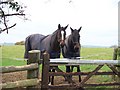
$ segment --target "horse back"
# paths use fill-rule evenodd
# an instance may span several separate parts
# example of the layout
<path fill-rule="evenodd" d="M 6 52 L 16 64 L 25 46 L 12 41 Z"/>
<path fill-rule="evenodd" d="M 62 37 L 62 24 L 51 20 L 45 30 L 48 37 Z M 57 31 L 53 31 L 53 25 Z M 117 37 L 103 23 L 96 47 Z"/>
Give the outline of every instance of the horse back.
<path fill-rule="evenodd" d="M 24 58 L 28 58 L 28 51 L 33 50 L 40 50 L 40 44 L 41 40 L 45 38 L 45 36 L 41 34 L 33 34 L 31 35 L 30 35 L 26 38 L 25 43 L 25 51 Z"/>

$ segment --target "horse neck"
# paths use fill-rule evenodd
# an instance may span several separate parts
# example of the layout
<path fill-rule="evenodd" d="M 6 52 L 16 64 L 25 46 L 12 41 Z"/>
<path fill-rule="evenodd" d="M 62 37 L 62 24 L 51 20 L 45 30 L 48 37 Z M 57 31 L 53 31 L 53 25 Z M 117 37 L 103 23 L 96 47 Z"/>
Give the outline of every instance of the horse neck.
<path fill-rule="evenodd" d="M 74 45 L 72 39 L 72 35 L 70 35 L 68 39 L 68 44 L 69 42 L 70 47 L 74 47 Z"/>
<path fill-rule="evenodd" d="M 59 43 L 57 39 L 57 35 L 56 34 L 57 32 L 51 36 L 50 46 L 52 51 L 60 51 L 60 48 Z"/>
<path fill-rule="evenodd" d="M 74 51 L 74 45 L 72 41 L 72 35 L 69 35 L 68 38 L 68 47 L 69 49 Z"/>

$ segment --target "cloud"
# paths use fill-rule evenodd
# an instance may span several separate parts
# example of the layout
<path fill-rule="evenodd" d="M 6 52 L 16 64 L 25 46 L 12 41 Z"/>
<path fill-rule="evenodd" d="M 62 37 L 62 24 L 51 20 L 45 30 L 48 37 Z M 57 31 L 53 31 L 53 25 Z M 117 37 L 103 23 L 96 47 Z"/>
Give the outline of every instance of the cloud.
<path fill-rule="evenodd" d="M 9 41 L 13 42 L 17 41 L 21 39 L 22 40 L 30 34 L 35 33 L 40 33 L 45 35 L 50 34 L 56 30 L 59 23 L 63 26 L 65 26 L 68 24 L 73 28 L 78 28 L 81 26 L 83 27 L 81 31 L 81 43 L 86 44 L 91 44 L 108 45 L 115 44 L 119 41 L 117 41 L 118 35 L 117 27 L 118 27 L 118 12 L 117 2 L 113 0 L 74 0 L 70 3 L 69 4 L 69 0 L 35 0 L 37 1 L 32 0 L 28 1 L 29 0 L 23 0 L 23 2 L 25 2 L 27 6 L 27 10 L 26 12 L 30 17 L 31 21 L 25 21 L 27 22 L 19 21 L 19 22 L 13 31 L 11 30 L 9 34 L 10 35 L 3 34 L 1 35 L 3 39 L 5 42 L 9 42 Z M 69 27 L 67 30 L 67 35 L 71 34 L 70 33 Z M 4 38 L 5 36 L 6 38 L 6 39 Z M 0 42 L 2 42 L 1 39 Z M 21 37 L 18 36 L 20 35 Z"/>

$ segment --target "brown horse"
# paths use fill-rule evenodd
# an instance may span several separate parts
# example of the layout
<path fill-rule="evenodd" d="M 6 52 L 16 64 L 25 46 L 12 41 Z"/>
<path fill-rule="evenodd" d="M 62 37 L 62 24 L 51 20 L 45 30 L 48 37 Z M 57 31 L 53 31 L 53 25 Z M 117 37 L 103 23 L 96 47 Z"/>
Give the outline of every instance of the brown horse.
<path fill-rule="evenodd" d="M 63 49 L 63 47 L 65 43 L 64 43 L 66 36 L 66 31 L 65 31 L 68 26 L 68 25 L 64 27 L 61 27 L 60 23 L 58 26 L 58 29 L 56 31 L 51 34 L 46 36 L 41 34 L 33 34 L 28 36 L 25 41 L 25 51 L 24 58 L 28 58 L 28 51 L 32 50 L 36 50 L 45 51 L 49 53 L 50 54 L 50 58 L 60 58 L 60 56 L 61 46 Z"/>
<path fill-rule="evenodd" d="M 56 58 L 60 58 L 60 54 L 61 48 L 63 48 L 65 44 L 65 41 L 64 43 L 66 36 L 66 32 L 65 30 L 67 29 L 68 25 L 64 27 L 61 27 L 60 23 L 58 26 L 58 29 L 54 32 L 51 34 L 46 36 L 41 34 L 34 34 L 30 35 L 26 38 L 25 45 L 25 51 L 24 58 L 28 58 L 28 51 L 33 50 L 39 50 L 43 52 L 45 52 L 45 51 L 49 53 L 51 59 Z M 51 82 L 52 85 L 53 83 L 54 76 L 53 78 L 52 76 L 52 82 L 50 78 L 49 77 L 49 81 Z M 55 69 L 51 69 L 50 68 L 50 72 L 52 70 L 52 72 L 55 72 Z M 42 56 L 42 52 L 40 56 L 42 59 L 43 54 Z"/>

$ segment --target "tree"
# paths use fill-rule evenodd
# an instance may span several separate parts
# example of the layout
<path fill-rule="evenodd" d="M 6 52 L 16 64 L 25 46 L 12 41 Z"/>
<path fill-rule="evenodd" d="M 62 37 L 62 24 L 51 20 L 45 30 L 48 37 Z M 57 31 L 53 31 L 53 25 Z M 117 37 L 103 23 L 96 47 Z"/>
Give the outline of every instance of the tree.
<path fill-rule="evenodd" d="M 15 45 L 25 45 L 25 42 L 23 41 L 18 41 L 20 42 L 16 42 Z"/>
<path fill-rule="evenodd" d="M 16 23 L 14 23 L 14 24 L 9 26 L 8 23 L 10 21 L 8 17 L 17 16 L 25 16 L 24 12 L 24 8 L 27 8 L 25 6 L 21 5 L 17 2 L 16 2 L 13 0 L 0 0 L 0 25 L 1 23 L 0 28 L 0 34 L 5 31 L 7 31 L 8 34 L 8 29 L 12 28 L 12 27 L 16 26 Z"/>

